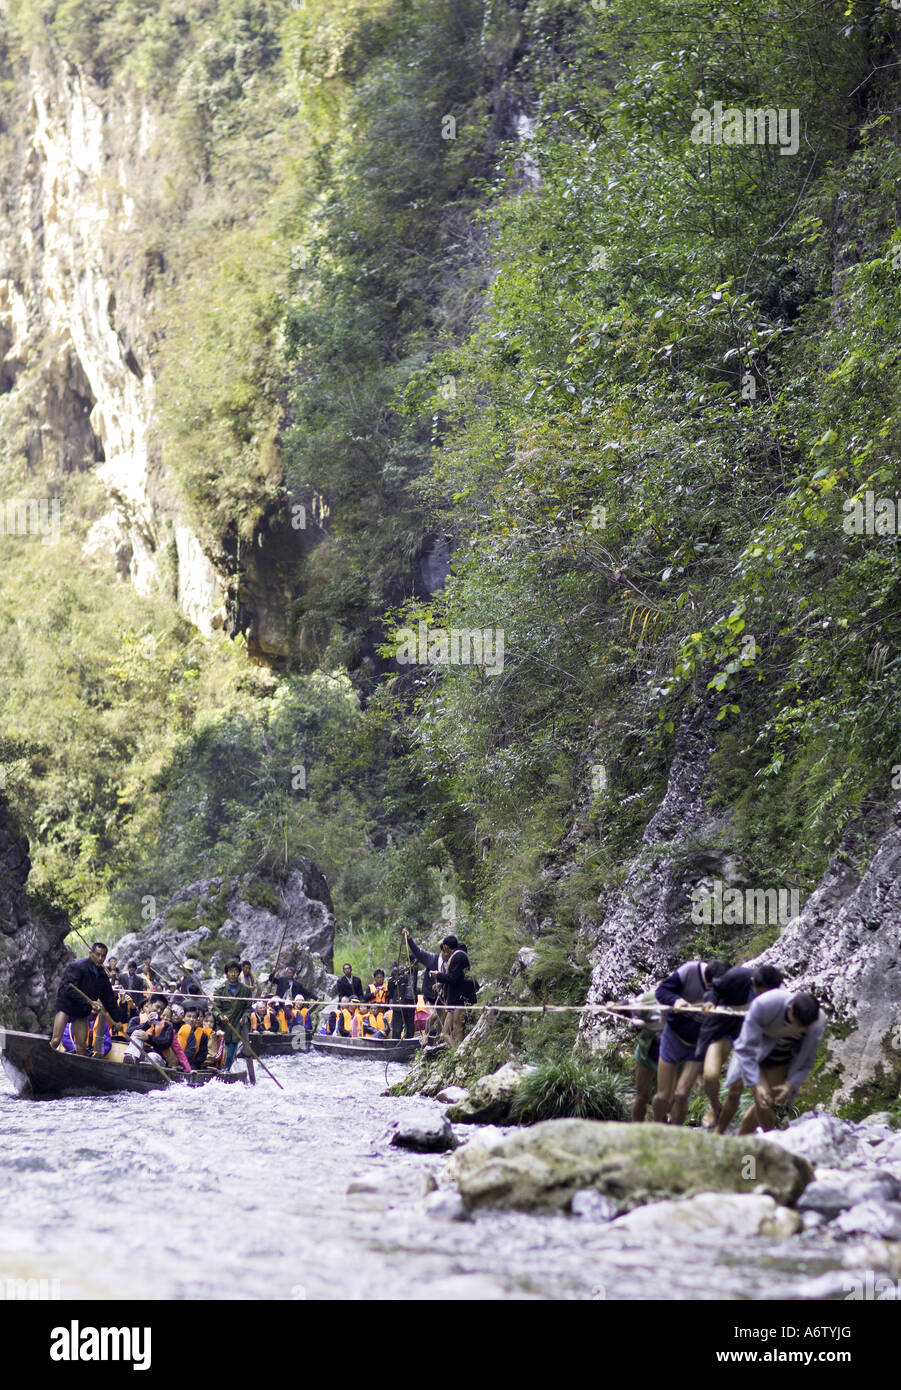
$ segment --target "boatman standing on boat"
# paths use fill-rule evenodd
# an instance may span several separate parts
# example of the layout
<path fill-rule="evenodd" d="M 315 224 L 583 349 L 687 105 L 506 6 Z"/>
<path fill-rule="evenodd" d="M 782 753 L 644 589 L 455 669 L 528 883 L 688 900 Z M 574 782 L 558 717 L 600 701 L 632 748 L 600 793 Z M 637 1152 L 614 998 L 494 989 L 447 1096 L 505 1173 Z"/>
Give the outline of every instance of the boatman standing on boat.
<path fill-rule="evenodd" d="M 216 998 L 216 1011 L 219 1017 L 231 1024 L 231 1028 L 226 1028 L 226 1053 L 224 1070 L 228 1071 L 233 1063 L 239 1040 L 230 1029 L 240 1032 L 241 1022 L 252 1007 L 253 997 L 249 988 L 240 982 L 241 964 L 239 960 L 232 960 L 227 963 L 225 984 L 216 990 L 217 996 L 231 996 L 231 998 Z"/>
<path fill-rule="evenodd" d="M 50 1042 L 52 1048 L 59 1049 L 66 1024 L 71 1022 L 71 1034 L 77 1054 L 86 1055 L 88 1028 L 92 1004 L 99 1010 L 104 1009 L 117 1022 L 125 1023 L 128 1017 L 127 1005 L 117 998 L 104 967 L 107 951 L 106 945 L 96 942 L 92 945 L 89 957 L 72 962 L 66 967 L 57 993 L 56 1010 Z"/>

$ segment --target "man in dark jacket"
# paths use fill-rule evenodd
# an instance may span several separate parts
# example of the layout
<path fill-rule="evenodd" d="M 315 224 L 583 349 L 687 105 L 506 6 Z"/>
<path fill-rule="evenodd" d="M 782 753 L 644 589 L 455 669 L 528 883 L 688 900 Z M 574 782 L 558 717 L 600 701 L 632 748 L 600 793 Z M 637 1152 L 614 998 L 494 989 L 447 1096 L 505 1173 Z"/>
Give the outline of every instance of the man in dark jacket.
<path fill-rule="evenodd" d="M 89 957 L 72 962 L 66 967 L 57 993 L 56 1010 L 50 1044 L 53 1049 L 59 1049 L 66 1024 L 71 1023 L 71 1032 L 77 1053 L 85 1055 L 87 1051 L 87 1036 L 92 1003 L 109 1013 L 115 1021 L 125 1023 L 128 1017 L 127 1006 L 119 1001 L 103 968 L 107 953 L 107 946 L 96 941 L 92 946 Z M 103 1029 L 97 1029 L 101 1046 Z"/>
<path fill-rule="evenodd" d="M 397 965 L 392 972 L 388 984 L 387 1001 L 392 1007 L 391 1034 L 393 1038 L 407 1037 L 413 1038 L 415 1030 L 415 1011 L 418 971 L 415 966 L 408 967 Z"/>
<path fill-rule="evenodd" d="M 475 1002 L 475 988 L 469 975 L 470 965 L 468 954 L 454 935 L 444 936 L 438 953 L 430 953 L 421 949 L 405 928 L 404 935 L 411 954 L 425 967 L 424 980 L 433 979 L 446 1009 L 442 1024 L 442 1030 L 447 1041 L 460 1042 L 464 1032 L 465 1006 Z"/>
<path fill-rule="evenodd" d="M 347 963 L 342 966 L 342 975 L 338 978 L 337 991 L 338 999 L 353 997 L 360 1000 L 363 995 L 363 988 L 360 978 L 354 975 L 351 964 Z"/>
<path fill-rule="evenodd" d="M 297 994 L 301 994 L 305 1000 L 311 997 L 304 989 L 301 983 L 297 978 L 293 967 L 287 966 L 282 976 L 269 978 L 278 996 L 287 1000 L 292 1000 Z"/>
<path fill-rule="evenodd" d="M 252 993 L 246 986 L 240 983 L 241 963 L 236 960 L 230 960 L 226 967 L 226 982 L 217 988 L 216 995 L 225 997 L 216 999 L 216 1010 L 218 1017 L 224 1021 L 226 1038 L 226 1054 L 224 1070 L 228 1071 L 233 1063 L 239 1040 L 238 1034 L 245 1015 L 250 1012 L 252 1004 Z"/>
<path fill-rule="evenodd" d="M 130 996 L 136 1008 L 140 1008 L 150 988 L 150 982 L 137 971 L 137 962 L 132 960 L 128 962 L 126 971 L 120 975 L 120 983 L 123 988 Z"/>

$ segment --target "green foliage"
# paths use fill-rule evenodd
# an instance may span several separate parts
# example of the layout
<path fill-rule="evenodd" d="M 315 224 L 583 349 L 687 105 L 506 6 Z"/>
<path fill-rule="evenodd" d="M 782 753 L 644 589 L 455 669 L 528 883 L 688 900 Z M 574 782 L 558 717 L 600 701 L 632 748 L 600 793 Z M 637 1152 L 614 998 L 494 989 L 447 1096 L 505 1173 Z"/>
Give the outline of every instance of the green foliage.
<path fill-rule="evenodd" d="M 628 1083 L 622 1075 L 601 1069 L 594 1063 L 567 1056 L 545 1060 L 535 1071 L 525 1073 L 520 1081 L 511 1106 L 511 1117 L 516 1123 L 531 1124 L 542 1120 L 568 1117 L 601 1120 L 625 1120 L 627 1116 L 625 1099 Z"/>

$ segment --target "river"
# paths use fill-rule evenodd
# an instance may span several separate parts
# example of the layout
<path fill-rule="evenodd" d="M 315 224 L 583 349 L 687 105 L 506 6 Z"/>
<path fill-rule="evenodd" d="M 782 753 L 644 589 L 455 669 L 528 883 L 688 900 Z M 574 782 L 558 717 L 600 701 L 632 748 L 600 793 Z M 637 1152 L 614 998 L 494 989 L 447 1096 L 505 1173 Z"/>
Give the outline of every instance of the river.
<path fill-rule="evenodd" d="M 803 1297 L 811 1279 L 849 1268 L 849 1250 L 815 1231 L 789 1240 L 729 1240 L 714 1231 L 668 1243 L 665 1232 L 627 1246 L 605 1222 L 573 1217 L 486 1212 L 467 1222 L 439 1218 L 425 1210 L 426 1174 L 439 1171 L 444 1159 L 397 1150 L 389 1144 L 391 1122 L 424 1108 L 443 1110 L 435 1100 L 384 1096 L 384 1066 L 307 1054 L 271 1062 L 284 1092 L 263 1076 L 256 1088 L 211 1085 L 195 1091 L 177 1087 L 148 1095 L 33 1102 L 17 1099 L 5 1077 L 0 1078 L 0 1177 L 5 1205 L 0 1237 L 0 1280 L 45 1280 L 61 1298 L 352 1300 L 397 1296 L 406 1299 L 779 1299 Z M 391 1064 L 389 1081 L 400 1080 L 405 1068 Z"/>

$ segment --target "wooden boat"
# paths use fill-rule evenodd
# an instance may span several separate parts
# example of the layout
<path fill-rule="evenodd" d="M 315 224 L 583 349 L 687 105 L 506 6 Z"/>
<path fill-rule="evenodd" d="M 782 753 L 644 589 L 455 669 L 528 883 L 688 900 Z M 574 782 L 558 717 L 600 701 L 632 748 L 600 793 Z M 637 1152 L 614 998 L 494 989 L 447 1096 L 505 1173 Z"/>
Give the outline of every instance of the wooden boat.
<path fill-rule="evenodd" d="M 420 1043 L 418 1038 L 408 1039 L 382 1039 L 370 1037 L 349 1038 L 338 1035 L 317 1035 L 312 1037 L 312 1045 L 315 1050 L 337 1056 L 355 1058 L 376 1058 L 381 1061 L 406 1062 L 411 1060 L 416 1053 L 420 1051 Z"/>
<path fill-rule="evenodd" d="M 166 1088 L 166 1081 L 157 1069 L 146 1063 L 134 1065 L 50 1049 L 48 1036 L 0 1029 L 0 1062 L 19 1096 L 35 1099 L 80 1094 L 106 1094 L 124 1092 L 144 1093 Z M 179 1069 L 162 1068 L 170 1083 L 197 1087 L 214 1080 L 227 1084 L 246 1082 L 246 1072 L 218 1073 L 214 1071 L 183 1072 Z"/>
<path fill-rule="evenodd" d="M 277 1032 L 257 1032 L 249 1034 L 249 1043 L 255 1053 L 262 1058 L 274 1056 L 291 1055 L 308 1052 L 310 1048 L 310 1034 L 305 1030 L 299 1029 L 288 1034 Z M 246 1055 L 242 1047 L 239 1051 L 242 1056 Z"/>

